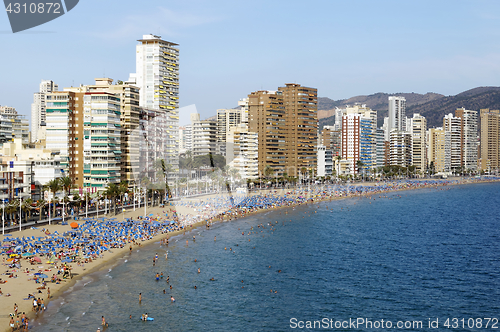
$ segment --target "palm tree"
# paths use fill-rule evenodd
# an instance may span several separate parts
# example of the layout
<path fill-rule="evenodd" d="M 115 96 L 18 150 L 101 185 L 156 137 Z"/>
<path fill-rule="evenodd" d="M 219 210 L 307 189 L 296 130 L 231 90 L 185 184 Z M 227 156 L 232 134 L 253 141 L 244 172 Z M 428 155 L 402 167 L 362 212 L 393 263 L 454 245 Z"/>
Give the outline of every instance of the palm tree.
<path fill-rule="evenodd" d="M 47 186 L 49 189 L 53 194 L 54 207 L 53 208 L 53 216 L 55 216 L 56 205 L 55 202 L 56 193 L 61 190 L 61 184 L 60 179 L 53 179 L 48 182 Z"/>
<path fill-rule="evenodd" d="M 26 218 L 29 218 L 30 216 L 32 200 L 33 199 L 29 198 L 23 201 L 21 208 L 23 212 L 24 210 L 24 215 L 29 217 Z"/>
<path fill-rule="evenodd" d="M 103 193 L 112 200 L 114 209 L 114 213 L 116 216 L 116 198 L 119 194 L 119 188 L 117 184 L 115 183 L 108 183 L 108 185 L 106 191 Z"/>
<path fill-rule="evenodd" d="M 337 169 L 337 180 L 338 180 L 340 173 L 340 162 L 342 159 L 342 158 L 339 154 L 337 157 L 336 155 L 337 165 L 336 163 Z"/>
<path fill-rule="evenodd" d="M 119 185 L 118 186 L 118 194 L 120 195 L 120 199 L 122 208 L 122 210 L 124 206 L 124 202 L 123 195 L 128 192 L 128 185 L 127 181 L 121 181 Z"/>
<path fill-rule="evenodd" d="M 42 199 L 38 201 L 37 202 L 36 206 L 39 210 L 39 220 L 41 223 L 42 218 L 43 210 L 44 207 L 47 202 L 44 200 Z"/>
<path fill-rule="evenodd" d="M 363 178 L 364 169 L 363 168 L 364 164 L 361 160 L 357 160 L 356 165 L 358 170 L 358 174 L 359 174 L 361 169 L 361 174 Z"/>
<path fill-rule="evenodd" d="M 16 219 L 15 215 L 18 211 L 18 204 L 19 204 L 18 200 L 10 200 L 6 206 L 5 207 L 5 213 L 9 214 L 10 216 L 10 220 L 12 220 L 14 224 L 16 223 Z"/>
<path fill-rule="evenodd" d="M 65 202 L 66 200 L 67 202 L 67 198 L 70 193 L 72 188 L 73 188 L 73 180 L 71 177 L 67 176 L 60 178 L 60 184 L 62 189 L 63 189 L 65 197 L 63 198 Z M 65 210 L 64 213 L 66 212 Z"/>
<path fill-rule="evenodd" d="M 165 164 L 164 160 L 162 158 L 161 160 L 161 167 L 164 174 L 165 180 L 165 191 L 167 196 L 167 200 L 171 198 L 171 193 L 168 182 L 168 173 L 170 173 L 173 169 L 172 165 L 170 164 Z"/>
<path fill-rule="evenodd" d="M 31 213 L 33 201 L 31 198 L 26 198 L 24 202 L 25 206 L 29 207 L 28 208 L 28 218 L 32 217 L 31 216 Z"/>

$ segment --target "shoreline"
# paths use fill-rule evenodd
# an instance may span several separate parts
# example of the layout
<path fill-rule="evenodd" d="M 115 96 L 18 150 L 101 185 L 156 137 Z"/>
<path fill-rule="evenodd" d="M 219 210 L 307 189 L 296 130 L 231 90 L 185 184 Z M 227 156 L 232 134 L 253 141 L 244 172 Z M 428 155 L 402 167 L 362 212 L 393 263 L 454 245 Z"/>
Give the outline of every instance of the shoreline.
<path fill-rule="evenodd" d="M 187 226 L 182 230 L 178 230 L 166 233 L 159 233 L 149 239 L 142 241 L 138 245 L 134 244 L 134 249 L 151 244 L 167 237 L 170 238 L 196 229 L 209 223 L 226 222 L 235 219 L 240 219 L 260 213 L 303 205 L 311 204 L 348 198 L 365 197 L 393 192 L 426 188 L 433 188 L 457 185 L 499 182 L 500 179 L 487 179 L 483 180 L 473 179 L 466 179 L 459 181 L 454 180 L 440 181 L 431 181 L 427 184 L 412 186 L 407 182 L 401 182 L 408 186 L 398 187 L 400 183 L 392 182 L 368 183 L 351 185 L 350 187 L 359 188 L 388 188 L 388 190 L 379 190 L 375 192 L 350 192 L 340 195 L 335 191 L 336 195 L 326 194 L 323 186 L 319 186 L 308 189 L 298 190 L 278 189 L 281 194 L 276 194 L 273 189 L 255 193 L 250 193 L 247 197 L 288 196 L 292 199 L 278 206 L 272 205 L 254 209 L 240 208 L 233 208 L 234 212 L 230 211 L 217 214 L 209 218 L 202 218 Z M 22 294 L 39 285 L 27 281 L 23 283 L 21 278 L 11 279 L 7 278 L 8 283 L 0 285 L 3 292 L 0 317 L 0 324 L 5 323 L 6 331 L 10 331 L 9 324 L 9 313 L 13 312 L 13 304 L 17 303 L 19 307 L 18 313 L 26 312 L 31 327 L 40 315 L 35 313 L 31 309 L 31 301 L 22 300 Z M 73 266 L 74 277 L 58 285 L 49 283 L 46 285 L 51 288 L 51 299 L 47 299 L 45 305 L 59 297 L 84 277 L 103 269 L 118 262 L 117 258 L 126 254 L 129 249 L 128 244 L 120 248 L 114 248 L 103 254 L 102 258 L 94 260 L 84 266 Z M 174 206 L 148 208 L 150 213 L 157 212 L 167 209 L 177 211 L 180 215 L 191 216 L 198 212 L 191 205 L 190 209 L 184 205 Z M 123 215 L 112 216 L 118 219 L 136 217 L 143 214 L 138 211 L 129 211 Z M 70 226 L 53 225 L 46 228 L 53 232 L 57 230 L 61 233 Z M 199 197 L 194 200 L 190 199 L 185 202 L 202 202 L 218 195 L 211 195 Z M 29 233 L 36 233 L 36 229 L 19 232 L 23 237 Z M 33 293 L 37 297 L 47 298 L 46 290 L 39 294 Z M 24 263 L 18 274 L 23 274 L 22 270 L 27 267 Z M 5 293 L 11 293 L 11 297 L 5 297 Z M 300 200 L 301 194 L 305 196 Z M 22 293 L 20 289 L 26 289 Z M 5 279 L 2 274 L 0 277 Z"/>

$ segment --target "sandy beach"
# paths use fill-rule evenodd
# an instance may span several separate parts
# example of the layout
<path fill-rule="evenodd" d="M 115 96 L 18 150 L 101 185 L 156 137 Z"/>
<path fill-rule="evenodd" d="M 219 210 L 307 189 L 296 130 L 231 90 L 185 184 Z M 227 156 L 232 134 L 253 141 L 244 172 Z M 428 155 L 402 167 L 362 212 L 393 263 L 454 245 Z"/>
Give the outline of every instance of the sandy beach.
<path fill-rule="evenodd" d="M 180 219 L 184 221 L 185 229 L 168 233 L 169 237 L 194 229 L 207 223 L 245 217 L 252 214 L 271 209 L 289 207 L 310 202 L 314 202 L 375 194 L 391 191 L 425 188 L 443 185 L 452 185 L 493 181 L 494 179 L 480 180 L 468 178 L 457 181 L 433 181 L 425 184 L 399 183 L 375 183 L 357 184 L 348 191 L 340 191 L 328 192 L 317 186 L 311 189 L 304 188 L 300 190 L 280 189 L 279 191 L 267 190 L 250 194 L 246 197 L 254 202 L 266 201 L 268 205 L 260 206 L 256 202 L 252 208 L 233 209 L 230 213 L 226 213 L 228 206 L 216 206 L 215 200 L 219 198 L 222 202 L 229 197 L 215 194 L 183 200 L 166 207 L 147 207 L 147 215 L 151 214 L 158 219 L 166 219 L 165 212 L 171 216 L 175 210 Z M 47 289 L 36 289 L 43 285 L 34 281 L 33 274 L 37 272 L 52 276 L 62 264 L 56 261 L 56 264 L 47 264 L 47 257 L 42 258 L 42 262 L 32 266 L 27 258 L 21 259 L 21 267 L 16 269 L 8 269 L 7 255 L 2 255 L 2 268 L 0 278 L 7 283 L 0 284 L 0 288 L 2 292 L 0 304 L 0 325 L 10 331 L 9 323 L 10 319 L 9 314 L 14 313 L 14 305 L 18 306 L 17 314 L 25 312 L 30 321 L 37 315 L 32 308 L 33 299 L 27 299 L 29 294 L 33 294 L 37 298 L 43 299 L 46 307 L 50 300 L 48 296 L 48 287 L 52 298 L 63 292 L 85 275 L 112 263 L 129 251 L 130 245 L 134 248 L 140 245 L 128 242 L 124 247 L 103 251 L 99 258 L 83 264 L 69 263 L 73 277 L 69 279 L 64 279 L 59 283 L 47 282 Z M 69 225 L 52 225 L 12 233 L 10 237 L 46 237 L 46 232 L 62 234 L 72 229 Z M 135 210 L 108 216 L 122 221 L 130 218 L 135 220 L 144 215 L 144 207 Z M 158 234 L 152 238 L 140 241 L 141 246 L 164 239 L 168 234 Z M 365 192 L 354 188 L 369 187 L 374 191 Z M 18 278 L 10 278 L 5 271 L 11 271 Z M 268 203 L 272 197 L 273 203 Z"/>

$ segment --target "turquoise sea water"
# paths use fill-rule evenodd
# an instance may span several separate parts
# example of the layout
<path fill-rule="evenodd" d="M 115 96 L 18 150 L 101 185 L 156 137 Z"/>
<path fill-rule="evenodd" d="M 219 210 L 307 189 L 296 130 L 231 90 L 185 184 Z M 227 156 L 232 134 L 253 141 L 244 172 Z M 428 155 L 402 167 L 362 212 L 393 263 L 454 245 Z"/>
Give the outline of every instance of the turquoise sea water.
<path fill-rule="evenodd" d="M 322 329 L 361 331 L 370 330 L 369 319 L 377 331 L 396 330 L 398 320 L 414 331 L 484 330 L 488 317 L 490 331 L 500 315 L 500 184 L 477 184 L 391 193 L 385 197 L 353 198 L 261 213 L 247 218 L 215 225 L 212 230 L 198 229 L 172 239 L 168 248 L 157 243 L 143 248 L 121 258 L 115 265 L 85 277 L 68 292 L 51 302 L 44 316 L 34 322 L 34 331 L 96 331 L 103 314 L 110 325 L 105 331 L 277 331 L 300 330 L 301 322 L 320 321 Z M 141 322 L 138 317 L 145 312 L 156 319 L 152 322 Z M 380 327 L 381 320 L 392 322 L 392 329 Z M 162 271 L 166 278 L 156 281 L 154 275 Z M 160 261 L 153 268 L 152 259 L 157 252 Z M 363 319 L 365 323 L 353 327 L 352 320 Z M 428 328 L 429 320 L 437 323 L 437 328 Z M 143 300 L 139 304 L 138 297 L 141 291 Z M 165 261 L 165 250 L 170 254 Z M 450 326 L 444 326 L 448 317 Z M 172 304 L 170 295 L 177 300 Z"/>

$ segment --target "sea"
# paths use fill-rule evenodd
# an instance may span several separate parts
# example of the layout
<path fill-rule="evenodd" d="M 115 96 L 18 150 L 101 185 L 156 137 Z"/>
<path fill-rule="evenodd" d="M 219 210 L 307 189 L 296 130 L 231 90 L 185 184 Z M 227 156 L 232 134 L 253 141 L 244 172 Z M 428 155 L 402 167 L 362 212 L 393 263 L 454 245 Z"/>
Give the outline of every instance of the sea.
<path fill-rule="evenodd" d="M 350 198 L 264 212 L 229 222 L 217 223 L 209 230 L 202 227 L 171 238 L 168 246 L 155 243 L 125 254 L 112 264 L 79 280 L 73 287 L 53 300 L 44 314 L 32 323 L 33 331 L 97 331 L 103 315 L 109 325 L 105 331 L 291 331 L 297 330 L 380 331 L 479 331 L 500 329 L 500 183 L 485 183 L 393 192 L 368 198 Z M 146 313 L 155 321 L 141 321 L 140 316 Z M 156 273 L 163 273 L 163 278 L 156 282 Z M 160 257 L 153 267 L 155 255 Z"/>

